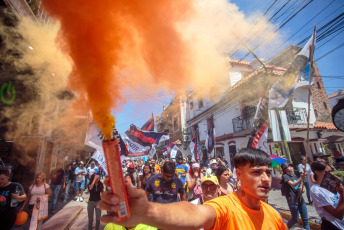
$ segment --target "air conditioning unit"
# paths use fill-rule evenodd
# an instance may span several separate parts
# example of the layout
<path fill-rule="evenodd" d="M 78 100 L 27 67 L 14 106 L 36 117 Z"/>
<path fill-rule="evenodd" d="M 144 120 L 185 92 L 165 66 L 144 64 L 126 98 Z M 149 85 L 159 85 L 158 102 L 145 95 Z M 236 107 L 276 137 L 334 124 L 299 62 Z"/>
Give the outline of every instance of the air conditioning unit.
<path fill-rule="evenodd" d="M 183 141 L 186 142 L 191 141 L 191 136 L 189 135 L 184 135 L 183 137 Z"/>

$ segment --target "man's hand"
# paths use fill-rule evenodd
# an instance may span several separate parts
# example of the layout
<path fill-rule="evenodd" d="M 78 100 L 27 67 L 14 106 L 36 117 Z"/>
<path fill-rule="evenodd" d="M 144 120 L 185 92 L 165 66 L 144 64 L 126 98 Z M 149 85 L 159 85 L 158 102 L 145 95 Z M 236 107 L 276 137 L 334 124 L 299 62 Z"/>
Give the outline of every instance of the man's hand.
<path fill-rule="evenodd" d="M 135 226 L 140 223 L 143 219 L 145 214 L 147 213 L 148 207 L 149 202 L 144 190 L 136 188 L 129 184 L 126 184 L 127 191 L 128 197 L 129 207 L 131 215 L 129 219 L 125 221 L 121 222 L 117 221 L 118 216 L 114 213 L 107 214 L 102 216 L 101 219 L 104 223 L 112 222 L 120 225 L 129 227 L 130 226 Z M 99 205 L 100 209 L 105 210 L 111 212 L 115 212 L 119 210 L 119 204 L 118 196 L 112 194 L 106 191 L 104 191 L 101 198 L 101 201 Z M 109 182 L 107 178 L 104 182 L 105 186 L 109 186 Z"/>
<path fill-rule="evenodd" d="M 342 196 L 344 195 L 344 188 L 342 184 L 338 185 L 336 183 L 336 188 L 338 193 Z"/>
<path fill-rule="evenodd" d="M 186 174 L 182 174 L 182 177 L 186 177 Z"/>
<path fill-rule="evenodd" d="M 19 200 L 20 197 L 18 192 L 17 194 L 12 193 L 11 196 L 11 198 L 15 200 Z"/>
<path fill-rule="evenodd" d="M 193 175 L 194 178 L 198 178 L 199 176 L 199 172 L 197 171 L 195 171 Z"/>
<path fill-rule="evenodd" d="M 99 178 L 99 175 L 95 174 L 94 179 L 94 181 L 97 181 L 95 180 Z"/>
<path fill-rule="evenodd" d="M 305 173 L 301 173 L 301 177 L 299 178 L 304 179 L 305 177 Z"/>

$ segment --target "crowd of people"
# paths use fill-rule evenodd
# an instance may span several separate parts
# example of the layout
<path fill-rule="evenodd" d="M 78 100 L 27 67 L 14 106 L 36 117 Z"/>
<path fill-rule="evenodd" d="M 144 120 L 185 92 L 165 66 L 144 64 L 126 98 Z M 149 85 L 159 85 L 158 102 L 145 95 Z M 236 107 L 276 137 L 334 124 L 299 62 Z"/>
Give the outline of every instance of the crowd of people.
<path fill-rule="evenodd" d="M 140 159 L 133 159 L 123 160 L 122 165 L 123 176 L 126 182 L 132 218 L 127 221 L 118 223 L 113 210 L 117 210 L 117 203 L 112 200 L 116 195 L 108 193 L 105 188 L 108 184 L 104 170 L 92 160 L 86 167 L 83 161 L 75 161 L 63 167 L 62 163 L 57 163 L 55 169 L 47 176 L 41 172 L 37 174 L 32 184 L 26 190 L 18 183 L 9 182 L 10 175 L 8 170 L 0 169 L 0 223 L 1 229 L 12 229 L 15 223 L 17 215 L 26 208 L 29 214 L 30 226 L 34 223 L 34 229 L 41 229 L 43 221 L 50 214 L 55 214 L 59 195 L 66 203 L 72 196 L 76 202 L 83 202 L 85 198 L 84 192 L 90 195 L 87 201 L 88 223 L 88 230 L 92 229 L 95 215 L 95 230 L 100 228 L 101 208 L 109 212 L 101 218 L 105 222 L 109 222 L 104 229 L 110 230 L 121 229 L 260 229 L 285 229 L 293 227 L 301 217 L 304 229 L 310 229 L 307 210 L 307 205 L 313 205 L 322 220 L 321 229 L 344 229 L 344 190 L 342 184 L 337 184 L 335 194 L 320 186 L 326 173 L 333 169 L 328 162 L 328 156 L 317 152 L 313 157 L 315 161 L 310 164 L 305 164 L 305 157 L 301 156 L 300 163 L 296 168 L 298 173 L 294 173 L 294 166 L 287 161 L 281 165 L 282 172 L 281 191 L 287 202 L 292 218 L 285 223 L 278 209 L 268 204 L 268 196 L 271 189 L 271 158 L 264 152 L 259 150 L 247 148 L 240 151 L 234 158 L 233 174 L 225 158 L 209 159 L 203 162 L 193 162 L 179 152 L 175 159 L 149 159 L 145 162 Z M 336 158 L 336 166 L 344 169 L 344 156 Z M 305 190 L 308 203 L 303 199 L 301 190 Z M 130 202 L 134 199 L 140 202 Z M 51 203 L 47 204 L 50 196 Z M 45 209 L 40 212 L 35 210 Z"/>

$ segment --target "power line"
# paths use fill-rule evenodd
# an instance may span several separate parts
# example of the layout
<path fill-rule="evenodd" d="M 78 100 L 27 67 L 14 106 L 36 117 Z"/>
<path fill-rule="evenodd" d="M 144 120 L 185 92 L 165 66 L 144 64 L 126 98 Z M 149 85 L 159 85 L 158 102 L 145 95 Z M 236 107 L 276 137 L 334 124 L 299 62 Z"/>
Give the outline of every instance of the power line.
<path fill-rule="evenodd" d="M 336 51 L 344 46 L 344 42 L 342 43 L 333 49 L 324 54 L 315 60 L 316 62 L 327 56 L 332 53 Z"/>

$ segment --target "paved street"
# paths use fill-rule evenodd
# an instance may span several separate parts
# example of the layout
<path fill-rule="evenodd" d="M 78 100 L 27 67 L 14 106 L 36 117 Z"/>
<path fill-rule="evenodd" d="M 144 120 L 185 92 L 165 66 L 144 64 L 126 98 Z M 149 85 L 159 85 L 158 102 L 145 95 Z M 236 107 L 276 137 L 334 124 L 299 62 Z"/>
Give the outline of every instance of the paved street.
<path fill-rule="evenodd" d="M 88 229 L 87 204 L 88 195 L 84 194 L 84 198 L 85 198 L 83 202 L 78 202 L 71 199 L 66 203 L 62 203 L 60 199 L 57 205 L 57 214 L 49 214 L 49 219 L 46 220 L 43 225 L 43 230 L 48 230 L 53 229 L 60 230 L 73 230 Z M 276 206 L 283 213 L 290 213 L 285 197 L 281 195 L 280 190 L 274 189 L 270 192 L 269 201 L 270 204 Z M 315 210 L 313 206 L 309 206 L 307 205 L 309 220 L 313 222 L 320 223 L 320 219 Z M 292 229 L 294 230 L 302 228 L 302 225 L 295 225 Z M 103 229 L 105 225 L 101 223 L 100 225 L 100 229 Z M 93 230 L 95 227 L 95 218 L 93 224 Z M 305 200 L 306 198 L 304 193 Z M 101 213 L 104 214 L 104 212 Z"/>

